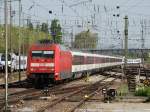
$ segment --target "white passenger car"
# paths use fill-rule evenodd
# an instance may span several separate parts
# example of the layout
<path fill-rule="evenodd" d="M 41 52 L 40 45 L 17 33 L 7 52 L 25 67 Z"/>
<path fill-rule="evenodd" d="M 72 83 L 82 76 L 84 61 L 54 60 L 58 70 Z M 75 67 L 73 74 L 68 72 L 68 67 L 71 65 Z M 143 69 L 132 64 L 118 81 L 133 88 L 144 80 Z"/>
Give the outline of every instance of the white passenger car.
<path fill-rule="evenodd" d="M 9 55 L 8 53 L 8 70 L 11 71 L 15 71 L 19 70 L 19 56 L 15 55 L 14 53 L 10 53 Z M 27 66 L 27 56 L 20 56 L 20 70 L 25 70 Z M 2 61 L 0 61 L 2 68 L 3 72 L 5 69 L 5 54 L 4 53 L 0 55 L 0 60 Z"/>

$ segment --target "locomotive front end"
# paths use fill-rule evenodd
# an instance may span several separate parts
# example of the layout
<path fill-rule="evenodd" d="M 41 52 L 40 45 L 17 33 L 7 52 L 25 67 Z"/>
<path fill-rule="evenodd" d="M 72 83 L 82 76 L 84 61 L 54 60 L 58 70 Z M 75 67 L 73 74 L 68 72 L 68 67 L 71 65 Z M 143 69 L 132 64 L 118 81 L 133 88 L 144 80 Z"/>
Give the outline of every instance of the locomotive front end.
<path fill-rule="evenodd" d="M 30 73 L 53 73 L 54 71 L 54 50 L 35 50 L 31 51 L 31 58 L 30 69 Z"/>
<path fill-rule="evenodd" d="M 30 81 L 36 85 L 41 85 L 46 84 L 46 85 L 53 82 L 56 77 L 55 78 L 56 71 L 56 67 L 55 63 L 56 57 L 55 58 L 56 50 L 56 46 L 54 45 L 36 45 L 31 47 L 30 52 L 28 56 L 28 62 L 27 73 L 28 71 L 27 76 L 29 80 L 30 78 Z"/>

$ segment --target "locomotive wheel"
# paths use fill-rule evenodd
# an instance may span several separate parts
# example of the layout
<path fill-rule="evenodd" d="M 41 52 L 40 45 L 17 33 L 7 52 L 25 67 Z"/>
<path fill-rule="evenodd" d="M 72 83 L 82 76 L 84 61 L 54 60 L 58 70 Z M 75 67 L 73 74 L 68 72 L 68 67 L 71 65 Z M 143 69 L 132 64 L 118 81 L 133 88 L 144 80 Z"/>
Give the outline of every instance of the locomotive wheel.
<path fill-rule="evenodd" d="M 51 84 L 50 80 L 45 78 L 36 78 L 34 81 L 34 87 L 38 89 L 43 89 L 44 87 L 48 87 L 49 85 L 50 84 Z"/>
<path fill-rule="evenodd" d="M 41 78 L 37 77 L 38 78 L 35 78 L 34 82 L 34 86 L 36 89 L 40 89 L 44 87 L 43 84 L 44 83 Z"/>

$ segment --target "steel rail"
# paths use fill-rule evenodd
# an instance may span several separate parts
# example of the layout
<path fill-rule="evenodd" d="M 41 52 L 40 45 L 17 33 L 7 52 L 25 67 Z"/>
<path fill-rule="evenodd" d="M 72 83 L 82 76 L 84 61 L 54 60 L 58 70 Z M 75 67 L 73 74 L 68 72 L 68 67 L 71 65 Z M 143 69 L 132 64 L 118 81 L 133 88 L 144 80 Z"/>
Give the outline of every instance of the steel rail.
<path fill-rule="evenodd" d="M 84 104 L 84 102 L 88 100 L 93 96 L 103 89 L 103 88 L 112 84 L 116 79 L 111 80 L 113 81 L 108 82 L 104 85 L 100 87 L 96 90 L 88 95 L 87 94 L 88 97 L 83 99 L 75 106 L 68 111 L 66 112 L 73 112 L 79 107 L 83 104 Z"/>
<path fill-rule="evenodd" d="M 67 98 L 79 93 L 80 92 L 93 86 L 98 84 L 104 80 L 108 79 L 109 78 L 105 78 L 103 79 L 102 79 L 95 83 L 91 85 L 84 87 L 80 88 L 80 89 L 73 92 L 60 98 L 59 98 L 52 103 L 47 105 L 43 107 L 36 111 L 39 112 L 43 112 L 47 109 L 54 106 Z"/>

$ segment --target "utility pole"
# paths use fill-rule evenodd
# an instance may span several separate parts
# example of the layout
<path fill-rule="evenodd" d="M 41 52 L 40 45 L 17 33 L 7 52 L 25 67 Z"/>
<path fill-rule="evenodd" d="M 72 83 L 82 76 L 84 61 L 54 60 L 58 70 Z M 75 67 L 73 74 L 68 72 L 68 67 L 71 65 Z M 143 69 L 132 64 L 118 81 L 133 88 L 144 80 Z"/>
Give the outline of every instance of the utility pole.
<path fill-rule="evenodd" d="M 141 34 L 142 32 L 141 41 L 142 39 L 141 49 L 145 48 L 144 47 L 144 42 L 145 44 L 144 39 L 144 25 L 143 20 L 141 24 L 142 29 Z"/>
<path fill-rule="evenodd" d="M 25 35 L 25 28 L 22 33 L 23 33 L 23 51 L 22 49 L 23 53 L 23 60 L 25 60 L 25 41 L 26 43 L 25 38 L 26 38 Z M 22 13 L 22 19 L 23 29 L 25 25 L 24 24 L 24 13 Z M 23 66 L 23 73 L 24 71 L 24 67 L 26 66 Z"/>
<path fill-rule="evenodd" d="M 12 47 L 12 36 L 11 32 L 12 28 L 12 13 L 11 0 L 9 1 L 10 3 L 9 7 L 10 5 L 10 26 L 9 31 L 10 35 L 9 39 L 10 37 L 10 52 L 12 57 L 12 55 L 13 50 Z M 12 75 L 12 58 L 11 59 L 11 68 L 10 72 Z"/>
<path fill-rule="evenodd" d="M 141 42 L 142 40 L 141 45 L 141 55 L 142 61 L 142 65 L 144 65 L 144 56 L 143 52 L 144 44 L 144 23 L 142 19 L 141 26 L 142 27 L 141 34 L 142 34 L 141 37 Z"/>
<path fill-rule="evenodd" d="M 143 50 L 145 45 L 144 32 L 144 26 L 145 26 L 147 25 L 143 23 L 145 23 L 142 19 L 141 26 L 142 30 L 141 31 L 141 54 L 142 64 L 144 67 L 144 55 Z M 146 32 L 146 29 L 145 30 Z"/>
<path fill-rule="evenodd" d="M 71 48 L 74 48 L 73 37 L 73 26 L 71 26 L 72 30 L 71 31 Z"/>
<path fill-rule="evenodd" d="M 47 40 L 48 38 L 49 34 L 49 30 L 48 19 L 47 21 Z"/>
<path fill-rule="evenodd" d="M 8 11 L 7 2 L 9 1 L 5 0 L 4 5 L 4 9 L 5 23 L 5 112 L 7 112 L 8 108 L 8 57 L 7 59 L 8 55 L 8 45 L 7 47 L 8 43 Z"/>
<path fill-rule="evenodd" d="M 20 30 L 21 24 L 21 0 L 19 0 L 19 37 L 18 42 L 19 40 L 18 44 L 19 42 L 19 81 L 21 81 L 21 69 L 20 71 L 21 67 L 21 28 Z"/>
<path fill-rule="evenodd" d="M 124 35 L 125 35 L 124 48 L 125 62 L 125 68 L 127 64 L 128 48 L 128 16 L 125 16 L 124 20 L 125 19 Z"/>
<path fill-rule="evenodd" d="M 125 74 L 127 79 L 128 85 L 128 89 L 130 93 L 134 93 L 136 88 L 136 77 L 134 76 L 136 76 L 133 72 L 132 75 L 130 71 L 127 67 L 127 63 L 128 51 L 128 16 L 125 16 L 125 26 L 124 30 L 125 38 L 125 42 L 124 40 L 125 44 L 124 42 L 125 48 L 124 46 L 125 50 L 125 67 L 124 65 L 125 69 Z"/>
<path fill-rule="evenodd" d="M 10 37 L 10 51 L 11 49 L 11 43 L 12 45 L 11 40 L 12 42 L 11 37 L 11 26 L 12 22 L 11 17 L 12 13 L 11 15 L 11 0 L 8 2 L 10 2 L 9 7 L 10 11 L 9 15 L 10 13 L 10 27 L 9 28 L 10 32 L 9 30 L 10 35 L 9 39 Z"/>

